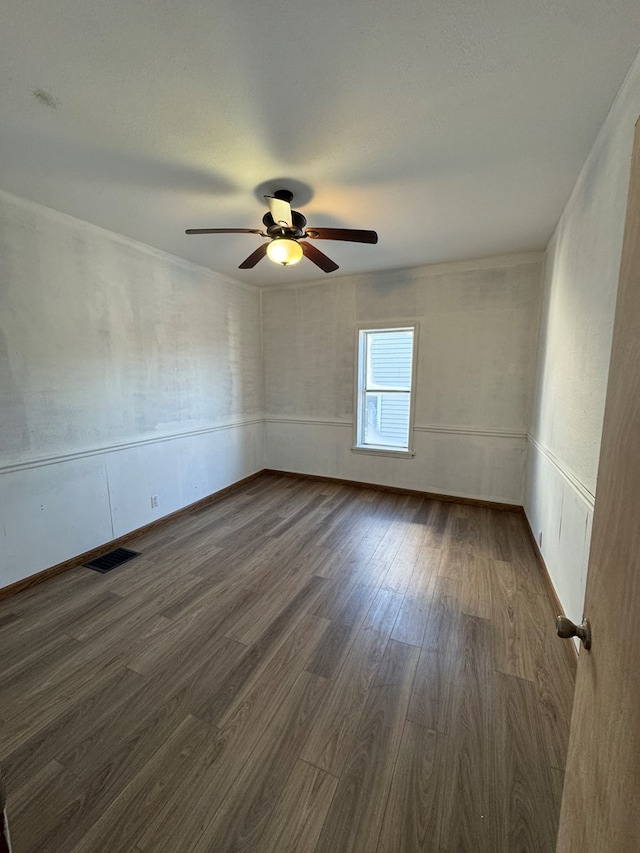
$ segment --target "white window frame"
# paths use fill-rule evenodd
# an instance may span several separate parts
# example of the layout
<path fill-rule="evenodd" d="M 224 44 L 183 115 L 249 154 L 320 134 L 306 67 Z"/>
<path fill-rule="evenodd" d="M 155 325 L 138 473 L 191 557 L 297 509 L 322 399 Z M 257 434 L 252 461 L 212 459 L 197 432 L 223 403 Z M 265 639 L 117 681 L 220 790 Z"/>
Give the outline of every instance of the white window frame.
<path fill-rule="evenodd" d="M 356 327 L 355 364 L 354 438 L 352 451 L 359 453 L 367 453 L 379 456 L 403 457 L 410 458 L 416 456 L 413 449 L 418 346 L 418 332 L 419 326 L 416 321 L 389 321 L 385 322 L 362 324 Z M 365 444 L 363 440 L 364 432 L 366 377 L 365 342 L 365 332 L 400 331 L 403 330 L 413 330 L 412 370 L 409 403 L 408 448 L 396 448 L 390 445 L 379 445 Z"/>

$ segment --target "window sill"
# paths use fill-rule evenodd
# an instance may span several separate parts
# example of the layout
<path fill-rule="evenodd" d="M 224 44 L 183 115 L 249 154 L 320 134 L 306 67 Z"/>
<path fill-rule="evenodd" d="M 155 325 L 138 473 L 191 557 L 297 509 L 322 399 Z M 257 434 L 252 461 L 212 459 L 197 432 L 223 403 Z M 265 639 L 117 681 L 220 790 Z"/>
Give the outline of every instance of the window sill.
<path fill-rule="evenodd" d="M 415 452 L 413 450 L 397 449 L 398 450 L 389 447 L 370 445 L 356 445 L 351 447 L 352 452 L 380 456 L 384 456 L 406 458 L 411 458 L 415 456 Z"/>

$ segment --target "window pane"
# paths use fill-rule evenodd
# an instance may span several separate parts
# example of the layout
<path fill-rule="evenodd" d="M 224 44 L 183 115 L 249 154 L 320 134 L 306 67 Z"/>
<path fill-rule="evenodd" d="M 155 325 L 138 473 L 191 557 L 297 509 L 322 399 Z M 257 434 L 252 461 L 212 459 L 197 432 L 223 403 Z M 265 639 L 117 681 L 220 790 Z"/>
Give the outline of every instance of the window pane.
<path fill-rule="evenodd" d="M 378 388 L 391 388 L 411 391 L 411 381 L 413 346 L 413 330 L 408 330 L 386 332 L 368 332 L 368 351 L 366 385 L 367 389 Z"/>
<path fill-rule="evenodd" d="M 364 444 L 375 445 L 383 445 L 408 448 L 410 397 L 409 393 L 365 392 L 365 405 Z"/>

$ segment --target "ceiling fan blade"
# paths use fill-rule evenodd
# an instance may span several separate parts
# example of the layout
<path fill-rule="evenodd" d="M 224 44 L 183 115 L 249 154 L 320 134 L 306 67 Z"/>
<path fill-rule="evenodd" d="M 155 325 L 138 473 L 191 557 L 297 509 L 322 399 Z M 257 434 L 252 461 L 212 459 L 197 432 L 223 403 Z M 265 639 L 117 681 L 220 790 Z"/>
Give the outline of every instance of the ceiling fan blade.
<path fill-rule="evenodd" d="M 306 236 L 316 239 L 327 239 L 354 242 L 374 244 L 378 243 L 378 236 L 376 232 L 371 230 L 345 229 L 335 228 L 314 228 L 307 229 Z"/>
<path fill-rule="evenodd" d="M 320 268 L 326 273 L 332 272 L 338 269 L 338 265 L 313 245 L 302 241 L 298 242 L 301 247 L 305 256 Z"/>
<path fill-rule="evenodd" d="M 266 201 L 274 220 L 278 224 L 283 224 L 287 227 L 293 227 L 291 206 L 289 202 L 285 200 L 271 196 L 264 195 L 265 201 Z"/>
<path fill-rule="evenodd" d="M 236 228 L 205 228 L 201 229 L 188 229 L 184 232 L 188 235 L 195 234 L 205 234 L 228 233 L 249 233 L 262 235 L 264 233 L 258 229 Z"/>
<path fill-rule="evenodd" d="M 251 269 L 266 255 L 268 243 L 262 244 L 238 266 L 239 269 Z"/>

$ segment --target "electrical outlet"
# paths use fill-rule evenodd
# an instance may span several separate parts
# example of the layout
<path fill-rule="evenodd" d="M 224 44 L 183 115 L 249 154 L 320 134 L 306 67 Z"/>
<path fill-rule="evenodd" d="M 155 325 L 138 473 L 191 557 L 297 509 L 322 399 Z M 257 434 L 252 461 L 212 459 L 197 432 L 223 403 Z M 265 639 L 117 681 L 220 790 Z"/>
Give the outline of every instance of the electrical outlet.
<path fill-rule="evenodd" d="M 152 495 L 151 498 L 151 508 L 157 508 L 159 505 L 159 499 L 157 495 Z"/>

